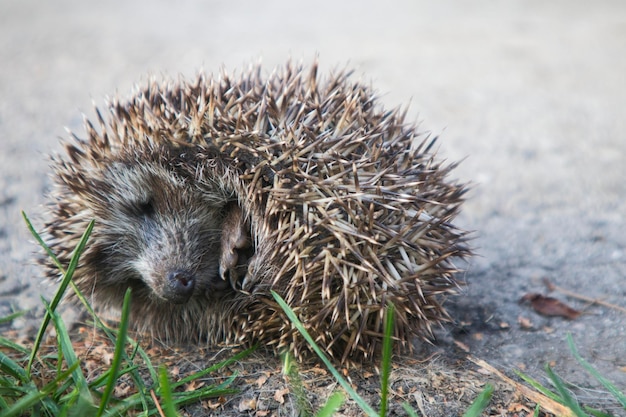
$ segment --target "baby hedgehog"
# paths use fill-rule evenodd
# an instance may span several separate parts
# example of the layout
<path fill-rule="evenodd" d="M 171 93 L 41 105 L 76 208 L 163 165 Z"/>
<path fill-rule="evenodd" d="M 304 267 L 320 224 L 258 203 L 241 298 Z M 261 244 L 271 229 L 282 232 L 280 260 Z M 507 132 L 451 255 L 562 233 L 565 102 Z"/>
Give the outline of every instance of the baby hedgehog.
<path fill-rule="evenodd" d="M 52 157 L 55 174 L 50 220 L 44 225 L 48 244 L 66 265 L 87 224 L 95 218 L 95 227 L 73 279 L 79 288 L 99 307 L 120 309 L 126 289 L 132 288 L 132 326 L 170 343 L 249 344 L 259 343 L 278 351 L 289 349 L 299 358 L 310 348 L 271 296 L 272 289 L 286 300 L 319 345 L 340 363 L 374 355 L 382 339 L 385 306 L 392 303 L 397 311 L 393 333 L 399 345 L 411 345 L 411 337 L 431 338 L 431 326 L 449 319 L 440 297 L 457 289 L 455 260 L 470 256 L 466 233 L 452 225 L 467 188 L 445 179 L 454 165 L 444 165 L 434 159 L 433 139 L 421 138 L 414 125 L 405 123 L 402 111 L 382 109 L 369 87 L 351 80 L 348 72 L 340 71 L 320 80 L 315 63 L 309 68 L 289 63 L 266 78 L 258 65 L 237 77 L 224 73 L 218 78 L 200 76 L 193 81 L 150 82 L 127 101 L 111 101 L 106 120 L 96 108 L 98 128 L 86 120 L 86 139 L 75 137 L 65 145 L 66 155 Z M 49 262 L 48 275 L 56 280 L 59 271 Z"/>

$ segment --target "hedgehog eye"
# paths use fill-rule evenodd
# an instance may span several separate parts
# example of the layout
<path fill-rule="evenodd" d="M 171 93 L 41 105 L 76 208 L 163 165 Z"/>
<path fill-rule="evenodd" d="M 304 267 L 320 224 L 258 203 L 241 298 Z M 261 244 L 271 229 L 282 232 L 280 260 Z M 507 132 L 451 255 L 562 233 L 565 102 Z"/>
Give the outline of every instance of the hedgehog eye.
<path fill-rule="evenodd" d="M 152 199 L 148 199 L 146 200 L 138 201 L 135 205 L 135 210 L 134 210 L 137 215 L 147 217 L 151 217 L 153 216 L 155 212 L 155 208 Z"/>

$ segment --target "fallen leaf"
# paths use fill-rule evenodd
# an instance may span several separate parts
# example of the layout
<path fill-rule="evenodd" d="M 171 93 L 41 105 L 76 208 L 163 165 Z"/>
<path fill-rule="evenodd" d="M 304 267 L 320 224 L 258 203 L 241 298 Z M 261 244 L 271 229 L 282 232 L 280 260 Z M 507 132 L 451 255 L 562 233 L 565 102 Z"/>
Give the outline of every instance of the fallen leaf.
<path fill-rule="evenodd" d="M 256 399 L 252 398 L 253 399 L 242 399 L 239 404 L 238 408 L 240 412 L 247 411 L 255 410 L 257 405 L 257 403 Z"/>
<path fill-rule="evenodd" d="M 284 404 L 285 401 L 283 397 L 289 393 L 289 389 L 288 388 L 284 388 L 284 389 L 275 390 L 274 399 L 281 404 Z"/>
<path fill-rule="evenodd" d="M 188 392 L 195 391 L 203 387 L 206 384 L 202 381 L 194 380 L 185 385 L 184 391 Z"/>
<path fill-rule="evenodd" d="M 313 367 L 315 368 L 310 369 L 310 372 L 315 373 L 313 374 L 324 376 L 328 375 L 328 371 L 318 366 Z"/>
<path fill-rule="evenodd" d="M 263 374 L 255 381 L 255 385 L 256 384 L 258 388 L 260 388 L 265 384 L 268 379 L 268 375 L 267 374 Z"/>
<path fill-rule="evenodd" d="M 205 401 L 204 403 L 203 401 L 203 406 L 211 410 L 215 410 L 220 407 L 221 407 L 221 405 L 219 401 L 213 402 L 209 401 Z"/>
<path fill-rule="evenodd" d="M 518 323 L 522 329 L 528 330 L 533 328 L 533 325 L 529 318 L 524 317 L 520 316 L 518 318 Z"/>
<path fill-rule="evenodd" d="M 537 293 L 530 293 L 522 296 L 522 301 L 526 301 L 530 302 L 533 309 L 540 314 L 547 316 L 560 316 L 572 320 L 577 318 L 582 313 L 568 306 L 562 302 L 552 297 L 547 297 Z"/>
<path fill-rule="evenodd" d="M 508 410 L 510 412 L 524 412 L 526 415 L 531 414 L 531 410 L 523 404 L 515 402 L 509 405 Z"/>

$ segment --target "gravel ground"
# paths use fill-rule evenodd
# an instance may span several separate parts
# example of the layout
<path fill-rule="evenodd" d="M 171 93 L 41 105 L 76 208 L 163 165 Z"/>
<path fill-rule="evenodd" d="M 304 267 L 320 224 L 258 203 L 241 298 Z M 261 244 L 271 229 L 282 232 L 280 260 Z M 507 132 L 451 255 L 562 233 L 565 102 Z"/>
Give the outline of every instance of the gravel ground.
<path fill-rule="evenodd" d="M 51 292 L 31 258 L 37 249 L 20 218 L 23 209 L 41 226 L 42 205 L 50 182 L 46 154 L 59 149 L 58 138 L 66 136 L 64 126 L 81 133 L 82 112 L 92 116 L 92 102 L 102 106 L 105 95 L 127 95 L 135 83 L 160 74 L 193 76 L 202 67 L 208 72 L 238 68 L 261 59 L 267 72 L 290 57 L 309 62 L 319 55 L 322 71 L 349 64 L 365 81 L 371 81 L 389 107 L 410 104 L 409 113 L 426 130 L 441 136 L 439 154 L 450 161 L 466 158 L 455 174 L 475 185 L 458 223 L 475 231 L 477 253 L 466 276 L 471 285 L 450 306 L 458 323 L 441 331 L 441 349 L 452 349 L 453 341 L 464 343 L 472 354 L 506 370 L 519 366 L 543 381 L 543 366 L 549 362 L 570 381 L 586 387 L 592 382 L 573 361 L 563 339 L 571 332 L 581 353 L 622 389 L 626 389 L 626 313 L 559 294 L 554 295 L 585 314 L 575 320 L 542 317 L 518 301 L 526 292 L 544 292 L 543 278 L 571 292 L 626 308 L 626 10 L 624 1 L 477 1 L 461 2 L 391 1 L 245 2 L 241 1 L 179 2 L 134 0 L 105 2 L 4 0 L 0 4 L 0 308 L 2 315 L 14 308 L 35 310 L 13 326 L 29 333 L 41 311 L 39 296 Z M 594 401 L 602 395 L 586 390 L 586 394 Z"/>

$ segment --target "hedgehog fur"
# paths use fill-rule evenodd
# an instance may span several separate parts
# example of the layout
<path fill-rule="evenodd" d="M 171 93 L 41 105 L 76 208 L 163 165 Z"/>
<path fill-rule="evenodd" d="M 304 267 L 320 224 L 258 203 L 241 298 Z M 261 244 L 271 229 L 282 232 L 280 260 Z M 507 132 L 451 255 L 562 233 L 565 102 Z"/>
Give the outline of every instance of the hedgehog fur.
<path fill-rule="evenodd" d="M 340 363 L 374 355 L 381 343 L 385 307 L 391 302 L 396 311 L 393 333 L 400 346 L 410 346 L 414 336 L 429 340 L 433 325 L 449 319 L 441 299 L 458 288 L 456 260 L 470 256 L 466 233 L 451 224 L 461 205 L 466 187 L 446 179 L 454 164 L 445 165 L 434 158 L 433 140 L 405 122 L 403 111 L 382 109 L 370 87 L 351 80 L 348 71 L 338 71 L 323 79 L 318 76 L 317 62 L 309 67 L 289 63 L 265 77 L 257 65 L 235 77 L 224 72 L 217 78 L 201 75 L 193 81 L 150 81 L 127 101 L 111 100 L 106 118 L 96 109 L 98 127 L 86 120 L 86 137 L 65 142 L 65 154 L 52 156 L 55 182 L 51 195 L 50 217 L 45 226 L 48 244 L 66 265 L 87 224 L 95 218 L 95 227 L 73 278 L 83 293 L 101 308 L 120 309 L 127 287 L 133 290 L 131 317 L 133 326 L 169 343 L 249 344 L 260 343 L 277 351 L 289 349 L 300 358 L 310 348 L 271 296 L 271 289 L 282 295 L 320 346 Z M 48 276 L 58 279 L 59 271 L 48 262 Z"/>

